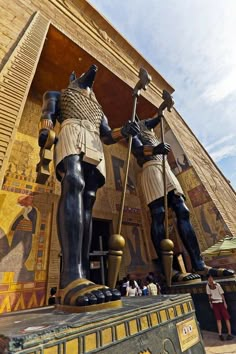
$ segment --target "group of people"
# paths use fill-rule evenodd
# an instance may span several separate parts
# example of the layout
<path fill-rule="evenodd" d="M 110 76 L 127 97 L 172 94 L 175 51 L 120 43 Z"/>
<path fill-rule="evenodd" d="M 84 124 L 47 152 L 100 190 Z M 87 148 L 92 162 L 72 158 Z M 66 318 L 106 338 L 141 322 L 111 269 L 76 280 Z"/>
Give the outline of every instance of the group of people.
<path fill-rule="evenodd" d="M 125 276 L 122 281 L 118 282 L 118 290 L 120 290 L 121 294 L 121 296 L 151 296 L 160 295 L 161 293 L 161 288 L 157 280 L 152 272 L 150 272 L 146 277 L 145 279 L 138 279 L 137 281 L 132 277 L 128 274 L 126 278 Z"/>

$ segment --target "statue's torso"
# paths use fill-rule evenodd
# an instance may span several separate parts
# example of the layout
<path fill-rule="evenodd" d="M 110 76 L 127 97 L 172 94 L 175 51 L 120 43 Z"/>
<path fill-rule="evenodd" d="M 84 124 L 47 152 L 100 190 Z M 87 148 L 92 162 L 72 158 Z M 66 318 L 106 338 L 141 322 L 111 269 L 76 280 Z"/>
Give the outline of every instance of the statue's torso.
<path fill-rule="evenodd" d="M 100 137 L 100 128 L 104 115 L 101 107 L 97 101 L 95 96 L 92 91 L 88 92 L 82 89 L 69 87 L 61 92 L 59 110 L 60 111 L 58 119 L 61 124 L 61 128 L 55 148 L 54 161 L 57 167 L 66 156 L 82 154 L 84 161 L 93 165 L 97 168 L 104 177 L 106 173 L 105 168 L 105 163 L 103 147 Z"/>
<path fill-rule="evenodd" d="M 147 128 L 145 124 L 145 121 L 140 121 L 139 124 L 140 128 L 140 132 L 138 136 L 144 147 L 148 145 L 151 146 L 156 146 L 160 144 L 160 142 L 158 138 L 156 136 L 154 131 Z M 152 155 L 150 156 L 139 156 L 137 157 L 137 161 L 140 166 L 143 166 L 144 163 L 148 161 L 154 160 L 162 162 L 162 155 Z"/>
<path fill-rule="evenodd" d="M 68 88 L 61 92 L 60 103 L 60 117 L 59 119 L 61 123 L 68 119 L 75 119 L 79 121 L 87 121 L 91 123 L 98 134 L 100 128 L 101 122 L 103 118 L 104 114 L 101 107 L 97 101 L 94 94 L 90 97 L 86 95 L 86 90 Z"/>

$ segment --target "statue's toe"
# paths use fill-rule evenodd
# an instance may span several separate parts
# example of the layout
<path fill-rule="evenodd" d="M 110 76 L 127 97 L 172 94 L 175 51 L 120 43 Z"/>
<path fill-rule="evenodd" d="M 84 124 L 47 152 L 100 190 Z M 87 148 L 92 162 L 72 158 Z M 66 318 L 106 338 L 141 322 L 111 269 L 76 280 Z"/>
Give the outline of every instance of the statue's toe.
<path fill-rule="evenodd" d="M 85 296 L 87 296 L 89 300 L 89 305 L 93 305 L 98 303 L 98 299 L 96 295 L 92 292 L 93 293 L 86 293 Z"/>
<path fill-rule="evenodd" d="M 100 290 L 102 291 L 101 292 L 104 294 L 105 298 L 105 302 L 113 301 L 112 300 L 112 293 L 110 289 L 108 288 L 104 288 Z"/>
<path fill-rule="evenodd" d="M 201 276 L 199 274 L 195 273 L 191 273 L 191 280 L 200 279 L 201 279 Z"/>
<path fill-rule="evenodd" d="M 235 272 L 234 270 L 230 269 L 224 269 L 223 274 L 225 276 L 234 276 Z"/>
<path fill-rule="evenodd" d="M 105 297 L 104 293 L 100 290 L 95 290 L 91 292 L 93 293 L 92 294 L 97 298 L 97 302 L 95 303 L 104 303 L 105 301 Z"/>
<path fill-rule="evenodd" d="M 84 295 L 85 296 L 78 296 L 76 300 L 76 305 L 79 306 L 87 306 L 91 303 L 89 303 L 89 299 L 88 296 Z"/>
<path fill-rule="evenodd" d="M 121 298 L 121 294 L 119 290 L 115 288 L 114 289 L 110 289 L 110 290 L 112 294 L 112 301 L 120 300 Z"/>

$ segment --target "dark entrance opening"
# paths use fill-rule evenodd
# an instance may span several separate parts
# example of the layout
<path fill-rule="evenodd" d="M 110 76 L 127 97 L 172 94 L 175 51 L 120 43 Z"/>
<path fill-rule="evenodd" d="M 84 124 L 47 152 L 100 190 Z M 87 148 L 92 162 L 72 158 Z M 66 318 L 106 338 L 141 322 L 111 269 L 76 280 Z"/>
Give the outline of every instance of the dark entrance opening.
<path fill-rule="evenodd" d="M 90 254 L 90 280 L 98 284 L 103 284 L 107 283 L 107 259 L 108 245 L 109 237 L 111 233 L 111 227 L 112 223 L 111 220 L 97 219 L 93 219 L 93 227 L 92 240 Z"/>

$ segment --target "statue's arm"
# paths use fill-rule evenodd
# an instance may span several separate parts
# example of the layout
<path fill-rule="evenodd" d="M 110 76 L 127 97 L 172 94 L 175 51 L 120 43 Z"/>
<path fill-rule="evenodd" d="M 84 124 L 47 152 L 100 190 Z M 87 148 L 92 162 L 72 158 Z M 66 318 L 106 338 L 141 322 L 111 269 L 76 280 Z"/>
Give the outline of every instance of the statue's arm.
<path fill-rule="evenodd" d="M 149 143 L 143 143 L 142 136 L 142 130 L 138 135 L 133 138 L 132 143 L 132 150 L 133 154 L 137 157 L 148 157 L 148 156 L 168 154 L 171 148 L 169 144 L 167 143 L 161 143 L 157 145 L 147 144 Z M 152 129 L 160 122 L 160 118 L 156 117 L 153 118 L 145 120 L 145 125 L 149 128 L 147 129 Z"/>
<path fill-rule="evenodd" d="M 128 138 L 129 135 L 134 136 L 132 137 L 136 136 L 140 129 L 137 123 L 138 122 L 133 122 L 129 121 L 123 126 L 119 128 L 111 129 L 108 123 L 108 119 L 104 116 L 100 126 L 100 136 L 103 143 L 107 145 L 113 144 L 123 139 Z"/>
<path fill-rule="evenodd" d="M 160 116 L 156 115 L 158 116 L 152 117 L 154 118 L 149 118 L 145 120 L 145 125 L 146 125 L 148 129 L 153 129 L 159 124 L 161 120 Z"/>
<path fill-rule="evenodd" d="M 162 146 L 162 144 L 155 146 L 148 144 L 147 145 L 142 143 L 142 142 L 138 136 L 135 136 L 132 141 L 132 152 L 136 158 L 141 158 L 151 156 L 158 154 L 163 154 L 162 149 L 160 153 L 160 149 Z M 166 153 L 168 153 L 167 151 Z"/>
<path fill-rule="evenodd" d="M 46 91 L 43 97 L 42 115 L 41 116 L 39 128 L 39 138 L 38 140 L 40 148 L 41 146 L 42 148 L 45 144 L 48 136 L 48 132 L 53 129 L 56 123 L 57 117 L 59 116 L 60 112 L 59 101 L 60 103 L 60 92 L 56 91 Z"/>
<path fill-rule="evenodd" d="M 132 142 L 132 151 L 133 155 L 137 158 L 145 156 L 145 147 L 139 137 L 136 135 L 137 136 L 133 137 Z"/>
<path fill-rule="evenodd" d="M 133 154 L 137 157 L 145 157 L 157 155 L 167 155 L 171 149 L 170 145 L 167 143 L 161 143 L 155 146 L 151 145 L 135 145 L 134 147 L 134 144 L 136 140 L 137 139 L 133 138 L 132 145 L 132 150 Z"/>

